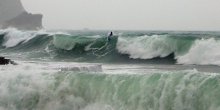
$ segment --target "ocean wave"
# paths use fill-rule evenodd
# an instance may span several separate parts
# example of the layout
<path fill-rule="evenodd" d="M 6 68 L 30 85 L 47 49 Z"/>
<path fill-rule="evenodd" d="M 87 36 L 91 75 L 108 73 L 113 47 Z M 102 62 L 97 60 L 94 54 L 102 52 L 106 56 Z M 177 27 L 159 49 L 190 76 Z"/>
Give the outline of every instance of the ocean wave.
<path fill-rule="evenodd" d="M 4 32 L 4 41 L 2 45 L 3 46 L 7 48 L 13 47 L 17 45 L 22 42 L 29 42 L 27 41 L 31 39 L 35 36 L 30 32 L 25 32 L 19 31 L 15 29 L 8 29 L 4 31 L 3 30 L 2 35 Z"/>
<path fill-rule="evenodd" d="M 151 35 L 153 36 L 143 35 L 145 36 L 141 36 L 129 38 L 123 37 L 119 38 L 119 40 L 117 44 L 117 48 L 120 53 L 124 54 L 128 54 L 130 58 L 137 59 L 151 59 L 156 57 L 160 57 L 162 58 L 167 56 L 173 53 L 176 55 L 182 54 L 186 52 L 190 47 L 192 45 L 193 41 L 187 41 L 187 39 L 178 39 L 170 37 L 166 35 Z"/>
<path fill-rule="evenodd" d="M 1 109 L 6 110 L 20 109 L 24 110 L 29 109 L 34 110 L 54 110 L 58 109 L 91 110 L 91 109 L 98 110 L 147 110 L 151 109 L 155 110 L 162 109 L 168 110 L 172 108 L 174 110 L 184 109 L 191 110 L 218 110 L 220 106 L 219 101 L 220 97 L 219 93 L 220 87 L 219 82 L 220 78 L 219 74 L 207 74 L 199 72 L 193 70 L 189 71 L 178 71 L 162 72 L 143 74 L 102 74 L 87 72 L 66 71 L 48 70 L 42 69 L 38 63 L 27 64 L 24 65 L 12 66 L 4 66 L 0 67 L 1 71 L 0 78 L 0 95 Z"/>
<path fill-rule="evenodd" d="M 82 51 L 84 49 L 85 51 L 85 47 L 93 44 L 96 42 L 99 43 L 106 43 L 106 38 L 102 37 L 98 35 L 92 36 L 73 36 L 69 35 L 57 34 L 58 35 L 54 35 L 53 38 L 53 45 L 57 48 L 67 50 L 71 50 L 75 48 L 75 46 L 78 46 L 78 50 L 79 49 L 81 45 L 82 49 L 81 47 Z"/>
<path fill-rule="evenodd" d="M 68 33 L 60 32 L 48 32 L 44 30 L 36 31 L 26 31 L 18 30 L 15 28 L 7 28 L 9 29 L 1 30 L 0 29 L 0 34 L 5 36 L 3 36 L 3 41 L 2 46 L 6 47 L 7 48 L 15 47 L 16 46 L 20 44 L 20 43 L 22 44 L 26 43 L 30 40 L 34 38 L 42 35 L 51 36 L 59 34 L 65 35 L 69 35 Z"/>
<path fill-rule="evenodd" d="M 220 41 L 213 38 L 209 38 L 211 39 L 204 39 L 196 40 L 192 47 L 190 49 L 186 54 L 177 57 L 177 60 L 179 64 L 191 64 L 208 65 L 220 65 Z"/>
<path fill-rule="evenodd" d="M 75 61 L 83 61 L 120 62 L 129 62 L 133 61 L 140 62 L 146 62 L 146 64 L 149 60 L 152 62 L 159 59 L 176 60 L 176 63 L 181 64 L 213 65 L 220 65 L 220 54 L 218 51 L 220 48 L 220 42 L 219 38 L 215 36 L 211 37 L 201 36 L 199 37 L 193 34 L 190 37 L 190 34 L 184 35 L 182 36 L 178 33 L 177 35 L 169 34 L 155 34 L 133 35 L 119 34 L 118 36 L 114 36 L 112 40 L 108 42 L 106 37 L 107 35 L 94 32 L 92 33 L 77 33 L 77 34 L 66 32 L 50 32 L 42 30 L 40 31 L 22 31 L 14 29 L 8 29 L 4 30 L 0 30 L 0 43 L 1 53 L 8 52 L 8 50 L 12 50 L 10 52 L 19 52 L 23 54 L 27 53 L 30 58 L 35 57 L 45 57 L 49 55 L 54 57 L 51 59 L 60 59 L 62 60 L 67 59 Z M 173 55 L 172 59 L 170 59 L 169 55 Z"/>

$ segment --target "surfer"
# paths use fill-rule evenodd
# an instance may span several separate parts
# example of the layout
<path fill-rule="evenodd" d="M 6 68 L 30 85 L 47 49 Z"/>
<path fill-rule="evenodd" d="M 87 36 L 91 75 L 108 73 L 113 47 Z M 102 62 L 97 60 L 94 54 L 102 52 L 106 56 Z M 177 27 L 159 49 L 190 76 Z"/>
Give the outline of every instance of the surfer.
<path fill-rule="evenodd" d="M 111 31 L 108 36 L 107 39 L 109 41 L 110 41 L 113 35 L 113 32 Z"/>

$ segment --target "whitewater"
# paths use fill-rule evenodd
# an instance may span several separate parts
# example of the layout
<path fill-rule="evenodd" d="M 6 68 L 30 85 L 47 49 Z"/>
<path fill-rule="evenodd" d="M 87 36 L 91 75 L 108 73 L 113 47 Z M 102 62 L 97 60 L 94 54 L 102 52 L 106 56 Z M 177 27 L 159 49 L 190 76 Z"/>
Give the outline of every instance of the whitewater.
<path fill-rule="evenodd" d="M 114 35 L 110 41 L 107 41 L 107 35 L 108 31 L 89 31 L 55 30 L 25 31 L 9 28 L 10 29 L 0 30 L 0 55 L 15 61 L 19 65 L 4 65 L 0 66 L 0 110 L 220 110 L 220 97 L 219 93 L 220 87 L 220 50 L 220 32 L 199 32 L 158 31 L 114 31 Z"/>

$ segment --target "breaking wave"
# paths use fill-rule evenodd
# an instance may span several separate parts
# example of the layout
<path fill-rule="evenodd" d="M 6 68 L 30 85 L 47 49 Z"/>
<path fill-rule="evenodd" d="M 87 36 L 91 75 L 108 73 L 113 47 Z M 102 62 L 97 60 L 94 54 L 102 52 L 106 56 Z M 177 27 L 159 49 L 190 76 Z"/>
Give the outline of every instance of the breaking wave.
<path fill-rule="evenodd" d="M 219 93 L 220 87 L 219 83 L 220 79 L 219 74 L 208 74 L 195 71 L 163 72 L 142 74 L 116 74 L 118 75 L 110 74 L 100 74 L 84 72 L 85 73 L 79 73 L 71 71 L 67 72 L 63 71 L 59 72 L 48 70 L 41 70 L 37 69 L 29 68 L 19 69 L 19 67 L 6 66 L 8 67 L 1 67 L 0 82 L 0 109 L 5 110 L 82 110 L 153 110 L 218 110 L 220 107 L 219 103 L 220 97 Z"/>
<path fill-rule="evenodd" d="M 160 64 L 164 59 L 167 61 L 174 60 L 176 61 L 171 63 L 185 64 L 210 65 L 220 65 L 220 42 L 219 35 L 212 34 L 208 33 L 202 33 L 198 34 L 190 33 L 185 34 L 181 33 L 160 33 L 130 34 L 116 34 L 110 42 L 107 41 L 105 32 L 58 32 L 36 31 L 22 31 L 14 29 L 7 29 L 5 30 L 0 30 L 0 40 L 1 54 L 14 53 L 18 53 L 22 56 L 26 56 L 26 58 L 47 58 L 59 60 L 82 61 L 107 62 L 130 62 L 134 61 L 139 62 L 153 62 L 157 60 Z"/>

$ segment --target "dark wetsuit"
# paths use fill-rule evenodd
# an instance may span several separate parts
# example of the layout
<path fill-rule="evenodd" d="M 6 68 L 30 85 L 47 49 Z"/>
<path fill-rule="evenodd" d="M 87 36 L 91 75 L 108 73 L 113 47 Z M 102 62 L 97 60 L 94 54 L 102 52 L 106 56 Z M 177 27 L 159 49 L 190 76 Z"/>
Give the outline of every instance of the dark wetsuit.
<path fill-rule="evenodd" d="M 113 32 L 110 32 L 110 33 L 107 38 L 108 41 L 110 41 L 112 36 L 113 36 Z"/>

